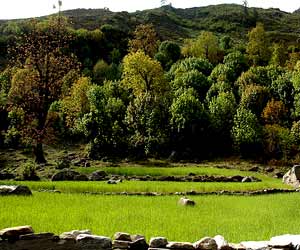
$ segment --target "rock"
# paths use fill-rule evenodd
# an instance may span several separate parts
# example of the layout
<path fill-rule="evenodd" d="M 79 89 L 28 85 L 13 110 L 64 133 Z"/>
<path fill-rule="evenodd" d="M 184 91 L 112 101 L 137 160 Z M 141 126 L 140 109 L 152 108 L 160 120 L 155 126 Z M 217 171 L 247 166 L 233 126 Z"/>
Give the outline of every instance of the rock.
<path fill-rule="evenodd" d="M 56 162 L 57 166 L 56 164 L 56 169 L 63 169 L 67 168 L 66 169 L 70 167 L 71 161 L 67 158 L 63 158 Z"/>
<path fill-rule="evenodd" d="M 77 172 L 72 170 L 65 169 L 65 170 L 60 171 L 53 175 L 51 179 L 51 181 L 71 181 L 75 180 L 76 176 L 78 176 L 81 174 Z"/>
<path fill-rule="evenodd" d="M 185 197 L 182 197 L 178 202 L 179 205 L 188 206 L 194 206 L 196 204 L 195 201 L 192 200 Z"/>
<path fill-rule="evenodd" d="M 270 173 L 274 171 L 274 168 L 272 167 L 269 167 L 265 168 L 265 171 L 268 173 Z"/>
<path fill-rule="evenodd" d="M 0 185 L 0 196 L 3 195 L 32 195 L 32 193 L 30 189 L 26 186 L 20 185 L 16 186 L 10 185 Z"/>
<path fill-rule="evenodd" d="M 80 175 L 76 175 L 74 178 L 75 181 L 88 181 L 89 179 L 86 175 L 82 174 L 78 174 Z"/>
<path fill-rule="evenodd" d="M 294 186 L 295 188 L 299 187 L 300 181 L 300 165 L 295 165 L 283 176 L 283 183 Z"/>
<path fill-rule="evenodd" d="M 273 248 L 292 249 L 299 249 L 300 247 L 300 235 L 295 235 L 285 234 L 287 235 L 283 235 L 272 237 L 269 242 L 269 246 Z"/>
<path fill-rule="evenodd" d="M 107 182 L 107 184 L 117 184 L 123 181 L 121 180 L 123 179 L 117 179 L 119 180 L 113 179 L 109 179 Z"/>
<path fill-rule="evenodd" d="M 277 178 L 283 178 L 284 174 L 285 173 L 279 171 L 275 173 L 274 177 Z"/>
<path fill-rule="evenodd" d="M 246 250 L 246 247 L 240 244 L 230 243 L 229 244 L 229 248 L 233 250 Z"/>
<path fill-rule="evenodd" d="M 247 249 L 258 250 L 266 250 L 268 249 L 269 241 L 247 241 L 239 243 Z"/>
<path fill-rule="evenodd" d="M 116 248 L 119 249 L 128 249 L 131 243 L 131 241 L 130 241 L 114 240 L 112 244 L 112 245 L 115 250 Z"/>
<path fill-rule="evenodd" d="M 148 250 L 149 246 L 146 241 L 146 240 L 142 238 L 140 239 L 139 239 L 135 241 L 130 244 L 130 249 L 133 250 Z"/>
<path fill-rule="evenodd" d="M 145 241 L 145 236 L 137 234 L 138 235 L 131 235 L 131 241 L 134 241 L 132 242 L 139 240 L 140 239 L 144 239 Z"/>
<path fill-rule="evenodd" d="M 64 240 L 69 239 L 73 239 L 75 240 L 78 235 L 82 234 L 86 234 L 91 235 L 91 231 L 89 230 L 72 230 L 74 231 L 66 232 L 62 233 L 59 237 L 59 238 Z"/>
<path fill-rule="evenodd" d="M 1 173 L 0 171 L 0 180 L 5 180 L 14 179 L 15 177 L 16 176 L 6 171 L 2 171 Z"/>
<path fill-rule="evenodd" d="M 91 166 L 90 162 L 85 162 L 84 167 L 87 168 Z"/>
<path fill-rule="evenodd" d="M 258 172 L 259 171 L 259 167 L 258 166 L 255 166 L 251 167 L 248 171 L 254 172 Z"/>
<path fill-rule="evenodd" d="M 248 182 L 260 182 L 261 180 L 255 177 L 251 176 L 247 176 L 243 178 L 241 182 L 243 183 Z"/>
<path fill-rule="evenodd" d="M 123 241 L 130 241 L 130 242 L 132 241 L 131 238 L 130 234 L 122 232 L 116 232 L 114 236 L 115 241 L 116 240 Z"/>
<path fill-rule="evenodd" d="M 19 236 L 19 240 L 34 240 L 49 239 L 53 239 L 54 235 L 53 233 L 41 233 L 37 234 L 29 234 L 21 235 Z"/>
<path fill-rule="evenodd" d="M 223 236 L 219 235 L 217 235 L 212 239 L 214 239 L 217 245 L 217 247 L 219 250 L 226 249 L 228 247 L 228 243 Z"/>
<path fill-rule="evenodd" d="M 201 239 L 193 244 L 193 245 L 195 249 L 208 250 L 217 250 L 218 248 L 216 241 L 212 238 L 208 237 L 205 237 Z"/>
<path fill-rule="evenodd" d="M 165 248 L 168 243 L 167 239 L 164 237 L 153 237 L 152 239 L 151 237 L 149 244 L 150 248 Z"/>
<path fill-rule="evenodd" d="M 102 250 L 111 249 L 112 247 L 112 242 L 110 238 L 102 236 L 99 236 L 87 234 L 79 234 L 76 238 L 76 242 L 78 246 L 80 249 L 89 250 Z"/>
<path fill-rule="evenodd" d="M 20 235 L 31 234 L 33 233 L 33 230 L 31 226 L 21 226 L 17 227 L 7 228 L 0 230 L 0 238 L 5 239 L 18 239 Z"/>
<path fill-rule="evenodd" d="M 173 249 L 177 249 L 175 250 L 182 249 L 189 250 L 193 250 L 195 249 L 192 243 L 188 242 L 169 242 L 166 247 L 166 248 Z"/>
<path fill-rule="evenodd" d="M 243 176 L 237 175 L 236 176 L 232 176 L 229 178 L 231 181 L 232 182 L 240 182 L 245 178 Z"/>
<path fill-rule="evenodd" d="M 107 178 L 107 173 L 104 171 L 99 170 L 94 172 L 91 174 L 91 175 L 89 179 L 93 181 L 100 181 L 105 179 L 106 176 Z"/>

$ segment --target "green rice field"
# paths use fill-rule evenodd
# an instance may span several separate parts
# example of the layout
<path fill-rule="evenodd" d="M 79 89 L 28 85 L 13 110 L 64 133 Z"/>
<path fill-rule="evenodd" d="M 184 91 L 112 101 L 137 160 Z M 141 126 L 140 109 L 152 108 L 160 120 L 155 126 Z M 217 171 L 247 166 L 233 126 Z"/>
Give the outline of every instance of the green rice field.
<path fill-rule="evenodd" d="M 192 197 L 197 203 L 195 207 L 182 207 L 177 204 L 178 196 L 143 197 L 137 196 L 109 196 L 95 195 L 39 193 L 35 192 L 32 197 L 19 197 L 15 196 L 5 197 L 0 197 L 0 228 L 22 225 L 32 225 L 36 232 L 54 232 L 58 234 L 67 231 L 75 229 L 91 229 L 93 233 L 107 236 L 111 236 L 118 231 L 124 231 L 133 234 L 137 233 L 146 235 L 147 239 L 153 236 L 166 236 L 169 240 L 186 241 L 195 241 L 205 236 L 223 235 L 226 239 L 232 242 L 238 242 L 244 240 L 267 240 L 272 236 L 286 233 L 299 234 L 300 214 L 299 206 L 300 200 L 300 193 L 256 196 L 216 196 L 212 195 Z"/>

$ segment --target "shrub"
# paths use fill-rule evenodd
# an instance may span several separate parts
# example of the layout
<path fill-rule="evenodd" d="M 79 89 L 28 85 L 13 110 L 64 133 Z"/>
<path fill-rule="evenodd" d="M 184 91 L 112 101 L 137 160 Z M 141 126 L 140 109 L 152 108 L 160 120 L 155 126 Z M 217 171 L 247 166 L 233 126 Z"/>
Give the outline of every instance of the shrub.
<path fill-rule="evenodd" d="M 33 181 L 40 180 L 39 176 L 37 174 L 36 165 L 34 163 L 28 162 L 26 163 L 22 166 L 22 173 L 21 173 L 24 181 L 25 180 L 31 180 Z"/>

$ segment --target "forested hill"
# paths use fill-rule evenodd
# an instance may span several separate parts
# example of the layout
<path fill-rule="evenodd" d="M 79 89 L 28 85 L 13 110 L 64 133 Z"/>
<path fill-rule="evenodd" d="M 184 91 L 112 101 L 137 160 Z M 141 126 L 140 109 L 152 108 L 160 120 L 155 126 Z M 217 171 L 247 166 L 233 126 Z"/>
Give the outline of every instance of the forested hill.
<path fill-rule="evenodd" d="M 177 9 L 170 6 L 164 6 L 160 8 L 134 12 L 135 13 L 121 12 L 112 12 L 107 9 L 83 9 L 71 10 L 63 12 L 64 15 L 70 17 L 74 24 L 75 28 L 95 29 L 104 24 L 110 24 L 124 31 L 132 31 L 138 24 L 145 23 L 153 23 L 159 35 L 162 40 L 179 40 L 184 38 L 196 36 L 202 30 L 207 30 L 221 34 L 231 34 L 238 38 L 244 38 L 250 29 L 255 26 L 257 22 L 262 22 L 265 28 L 269 33 L 272 39 L 279 40 L 289 40 L 293 41 L 300 33 L 300 11 L 296 11 L 292 13 L 283 12 L 278 9 L 245 8 L 244 6 L 232 4 L 217 5 L 184 9 Z"/>
<path fill-rule="evenodd" d="M 234 37 L 243 39 L 250 29 L 255 26 L 257 22 L 263 22 L 265 29 L 273 40 L 295 41 L 300 33 L 300 10 L 290 13 L 284 12 L 277 9 L 245 8 L 244 6 L 233 4 L 222 4 L 203 7 L 199 7 L 184 9 L 176 9 L 169 5 L 154 9 L 141 11 L 137 11 L 133 13 L 123 12 L 112 12 L 107 9 L 79 9 L 64 11 L 63 15 L 69 17 L 72 21 L 75 29 L 82 28 L 90 30 L 96 29 L 105 24 L 109 24 L 120 30 L 127 32 L 133 31 L 138 24 L 145 23 L 153 23 L 161 40 L 181 40 L 185 38 L 194 37 L 198 35 L 201 30 L 207 30 L 219 34 L 229 34 Z M 6 21 L 1 21 L 0 25 L 5 26 Z"/>

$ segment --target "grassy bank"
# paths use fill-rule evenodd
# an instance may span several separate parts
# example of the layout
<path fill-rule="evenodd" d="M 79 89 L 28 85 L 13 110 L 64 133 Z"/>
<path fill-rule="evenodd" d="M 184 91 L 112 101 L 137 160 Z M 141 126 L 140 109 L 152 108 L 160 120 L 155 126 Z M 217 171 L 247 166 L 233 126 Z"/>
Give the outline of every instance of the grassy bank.
<path fill-rule="evenodd" d="M 156 197 L 114 196 L 97 196 L 78 194 L 58 194 L 36 193 L 31 197 L 0 197 L 0 228 L 29 224 L 38 232 L 50 231 L 57 233 L 74 229 L 90 229 L 97 234 L 111 236 L 117 231 L 146 234 L 148 240 L 152 236 L 165 236 L 170 240 L 195 241 L 204 236 L 213 236 L 217 234 L 223 234 L 230 242 L 237 242 L 243 240 L 265 240 L 275 235 L 287 233 L 299 234 L 300 214 L 299 210 L 300 194 L 282 194 L 250 197 L 224 196 L 213 196 L 193 197 L 198 204 L 194 207 L 189 208 L 177 206 L 178 197 L 174 196 Z"/>
<path fill-rule="evenodd" d="M 93 182 L 80 182 L 70 181 L 60 182 L 42 181 L 38 182 L 26 181 L 19 182 L 13 181 L 0 181 L 0 185 L 15 184 L 27 185 L 31 189 L 35 191 L 44 190 L 58 190 L 64 193 L 74 193 L 97 192 L 155 192 L 164 193 L 185 192 L 193 190 L 199 192 L 211 192 L 224 190 L 229 191 L 250 191 L 274 188 L 282 188 L 286 189 L 290 187 L 281 183 L 281 180 L 276 179 L 264 176 L 262 182 L 244 183 L 206 182 L 208 183 L 194 182 L 171 182 L 149 181 L 125 181 L 116 185 L 108 185 L 105 181 Z"/>

